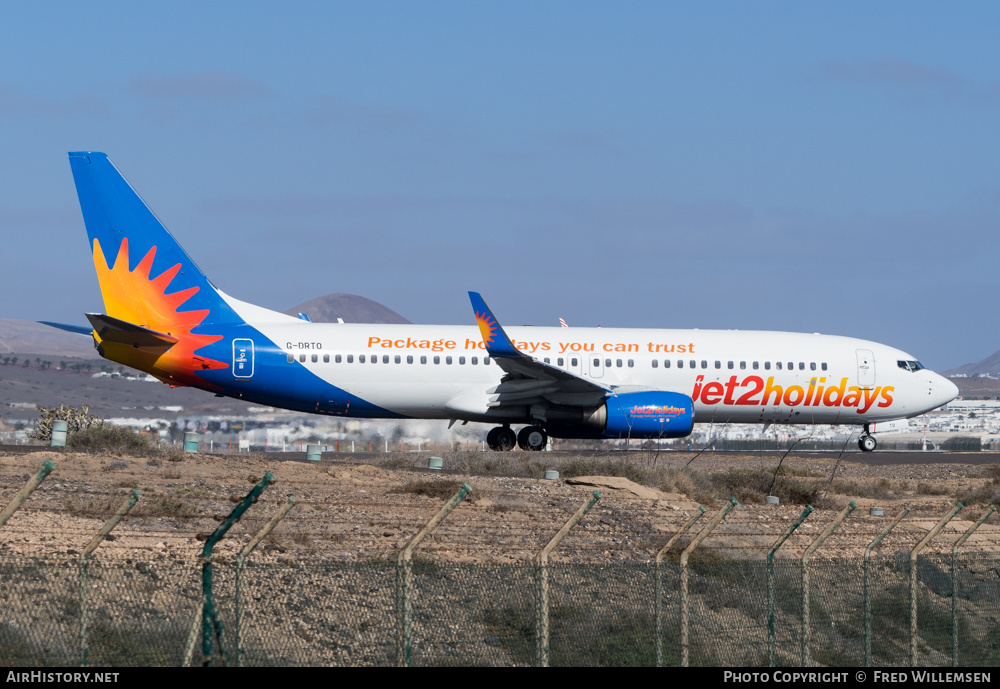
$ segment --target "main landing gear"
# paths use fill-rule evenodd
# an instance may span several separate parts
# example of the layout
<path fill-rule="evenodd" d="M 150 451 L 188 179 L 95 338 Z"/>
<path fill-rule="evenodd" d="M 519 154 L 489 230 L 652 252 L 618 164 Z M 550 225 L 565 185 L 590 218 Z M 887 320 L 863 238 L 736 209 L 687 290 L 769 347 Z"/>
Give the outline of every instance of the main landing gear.
<path fill-rule="evenodd" d="M 858 446 L 861 451 L 866 453 L 874 451 L 877 446 L 877 441 L 870 433 L 870 425 L 866 423 L 864 426 L 864 430 L 858 441 Z"/>
<path fill-rule="evenodd" d="M 507 451 L 512 450 L 515 446 L 517 441 L 517 437 L 514 432 L 507 426 L 497 427 L 490 430 L 487 436 L 487 445 L 491 450 L 498 451 Z"/>
<path fill-rule="evenodd" d="M 488 448 L 495 451 L 510 451 L 517 445 L 524 451 L 541 451 L 546 447 L 548 440 L 548 435 L 541 426 L 527 426 L 515 435 L 514 431 L 508 426 L 491 428 L 486 439 Z"/>
<path fill-rule="evenodd" d="M 547 433 L 539 426 L 529 426 L 522 429 L 518 434 L 518 444 L 521 449 L 527 451 L 543 451 L 546 446 L 548 439 Z"/>

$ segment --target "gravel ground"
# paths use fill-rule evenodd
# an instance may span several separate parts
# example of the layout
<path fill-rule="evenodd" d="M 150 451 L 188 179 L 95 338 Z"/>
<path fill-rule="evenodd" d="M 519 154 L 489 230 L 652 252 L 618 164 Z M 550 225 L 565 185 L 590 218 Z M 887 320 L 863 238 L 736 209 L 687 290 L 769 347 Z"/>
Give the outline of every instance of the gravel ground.
<path fill-rule="evenodd" d="M 264 474 L 271 471 L 276 480 L 216 549 L 223 559 L 231 558 L 292 494 L 298 502 L 293 510 L 253 554 L 256 560 L 349 562 L 393 558 L 464 481 L 473 487 L 472 493 L 420 547 L 421 556 L 454 562 L 517 563 L 531 559 L 596 488 L 603 494 L 598 504 L 552 555 L 554 562 L 646 562 L 696 512 L 700 499 L 713 515 L 725 502 L 717 495 L 678 493 L 677 474 L 693 455 L 629 456 L 625 458 L 552 458 L 522 454 L 504 459 L 508 468 L 542 459 L 568 475 L 568 468 L 620 468 L 630 461 L 649 485 L 647 489 L 619 481 L 613 488 L 597 477 L 584 485 L 522 477 L 446 470 L 471 463 L 468 458 L 445 456 L 445 472 L 426 471 L 426 455 L 337 455 L 316 463 L 278 461 L 264 455 L 185 455 L 180 461 L 40 451 L 0 455 L 0 502 L 6 505 L 47 459 L 55 465 L 54 471 L 0 530 L 0 554 L 75 556 L 81 552 L 106 519 L 125 501 L 131 488 L 141 490 L 142 500 L 97 552 L 106 556 L 197 561 L 205 538 Z M 865 547 L 905 504 L 914 510 L 881 546 L 885 551 L 910 549 L 945 512 L 963 490 L 994 485 L 989 464 L 943 464 L 871 465 L 819 456 L 785 458 L 784 465 L 791 476 L 816 484 L 828 483 L 835 470 L 835 483 L 816 501 L 819 507 L 781 549 L 784 557 L 799 555 L 852 498 L 859 506 L 819 551 L 818 556 L 859 558 Z M 804 505 L 769 506 L 745 499 L 702 544 L 701 549 L 752 559 L 760 558 L 803 510 Z M 739 471 L 773 471 L 781 456 L 702 454 L 689 467 L 703 476 Z M 944 552 L 984 511 L 972 503 L 947 526 L 928 551 Z M 1000 524 L 992 516 L 962 548 L 995 552 L 1000 544 Z M 869 517 L 870 506 L 884 507 L 885 518 Z M 489 454 L 470 464 L 489 468 Z"/>

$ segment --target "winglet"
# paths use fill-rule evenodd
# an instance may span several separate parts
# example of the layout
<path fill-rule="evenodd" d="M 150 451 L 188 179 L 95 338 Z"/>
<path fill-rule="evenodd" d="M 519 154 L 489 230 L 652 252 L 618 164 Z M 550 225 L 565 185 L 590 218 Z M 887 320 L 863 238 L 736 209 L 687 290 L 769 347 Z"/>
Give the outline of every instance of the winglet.
<path fill-rule="evenodd" d="M 488 353 L 495 358 L 521 358 L 527 356 L 518 351 L 504 331 L 479 293 L 470 291 L 469 295 L 479 328 Z"/>

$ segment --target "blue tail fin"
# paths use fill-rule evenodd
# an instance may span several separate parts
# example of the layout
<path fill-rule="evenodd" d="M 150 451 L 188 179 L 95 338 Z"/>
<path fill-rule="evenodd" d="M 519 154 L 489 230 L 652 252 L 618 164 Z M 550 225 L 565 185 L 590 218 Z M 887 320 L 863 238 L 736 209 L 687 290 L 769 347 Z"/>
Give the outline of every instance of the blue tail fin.
<path fill-rule="evenodd" d="M 203 273 L 163 226 L 103 152 L 70 152 L 69 158 L 88 234 L 107 314 L 118 319 L 160 332 L 170 332 L 177 327 L 190 329 L 202 324 L 243 322 Z"/>

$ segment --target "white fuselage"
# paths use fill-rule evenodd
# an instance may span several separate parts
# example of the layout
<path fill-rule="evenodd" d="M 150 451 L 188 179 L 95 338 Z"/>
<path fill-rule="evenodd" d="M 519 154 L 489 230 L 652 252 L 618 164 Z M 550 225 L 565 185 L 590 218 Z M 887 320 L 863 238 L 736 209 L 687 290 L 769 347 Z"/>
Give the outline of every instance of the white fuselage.
<path fill-rule="evenodd" d="M 878 343 L 846 337 L 785 332 L 590 328 L 511 327 L 505 329 L 517 348 L 539 360 L 621 392 L 652 389 L 678 392 L 692 397 L 697 422 L 858 424 L 911 417 L 938 407 L 954 398 L 958 390 L 950 381 L 926 369 L 910 370 L 899 363 L 916 361 L 907 353 Z M 505 373 L 487 356 L 479 330 L 474 326 L 328 324 L 251 322 L 252 326 L 278 346 L 283 361 L 293 360 L 320 379 L 378 407 L 406 417 L 464 419 L 485 421 L 510 419 L 510 413 L 490 407 L 491 393 Z"/>

